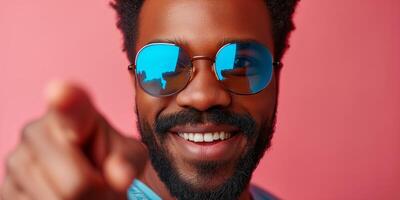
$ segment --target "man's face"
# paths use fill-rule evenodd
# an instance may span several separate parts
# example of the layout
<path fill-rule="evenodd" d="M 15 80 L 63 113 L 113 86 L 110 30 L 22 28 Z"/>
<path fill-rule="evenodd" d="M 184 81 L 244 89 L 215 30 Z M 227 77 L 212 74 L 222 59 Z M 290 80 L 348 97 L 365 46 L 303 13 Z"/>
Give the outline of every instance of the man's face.
<path fill-rule="evenodd" d="M 213 63 L 208 60 L 198 60 L 193 63 L 195 72 L 191 81 L 183 90 L 172 96 L 159 98 L 150 95 L 145 92 L 135 82 L 137 111 L 142 136 L 152 155 L 152 162 L 160 177 L 175 196 L 180 191 L 175 187 L 183 187 L 187 190 L 209 193 L 225 187 L 240 187 L 236 193 L 242 192 L 251 175 L 244 176 L 238 171 L 243 170 L 242 174 L 251 174 L 269 143 L 273 130 L 275 116 L 277 89 L 276 76 L 274 75 L 269 86 L 257 94 L 249 95 L 237 95 L 227 91 L 216 78 L 212 68 Z M 264 2 L 260 0 L 251 1 L 239 0 L 204 0 L 200 1 L 190 0 L 146 0 L 142 8 L 139 18 L 138 36 L 136 42 L 136 51 L 148 43 L 154 41 L 180 41 L 180 45 L 190 56 L 203 55 L 214 57 L 224 41 L 228 39 L 243 40 L 256 40 L 273 52 L 273 42 L 270 19 L 267 8 Z M 225 132 L 231 135 L 230 139 L 216 141 L 209 143 L 188 141 L 178 135 L 178 133 L 216 133 Z M 186 194 L 180 198 L 191 198 L 190 194 Z"/>

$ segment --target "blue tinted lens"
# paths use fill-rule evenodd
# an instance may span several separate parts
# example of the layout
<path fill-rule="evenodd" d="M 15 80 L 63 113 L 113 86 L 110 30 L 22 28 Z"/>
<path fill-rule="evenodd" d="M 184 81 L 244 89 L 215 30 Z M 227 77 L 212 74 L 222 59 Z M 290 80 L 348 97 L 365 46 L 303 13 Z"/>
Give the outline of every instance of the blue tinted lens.
<path fill-rule="evenodd" d="M 190 78 L 191 64 L 190 59 L 180 47 L 173 44 L 162 43 L 158 44 L 150 44 L 141 49 L 138 54 L 136 60 L 136 68 L 135 70 L 138 81 L 142 88 L 148 93 L 154 96 L 164 96 L 173 94 L 179 91 L 185 87 Z"/>
<path fill-rule="evenodd" d="M 272 56 L 269 50 L 261 44 L 254 42 L 247 42 L 245 43 L 231 43 L 224 46 L 220 49 L 216 56 L 215 66 L 215 70 L 218 78 L 226 88 L 235 93 L 242 94 L 253 94 L 259 92 L 268 86 L 272 78 L 273 68 L 273 61 Z"/>

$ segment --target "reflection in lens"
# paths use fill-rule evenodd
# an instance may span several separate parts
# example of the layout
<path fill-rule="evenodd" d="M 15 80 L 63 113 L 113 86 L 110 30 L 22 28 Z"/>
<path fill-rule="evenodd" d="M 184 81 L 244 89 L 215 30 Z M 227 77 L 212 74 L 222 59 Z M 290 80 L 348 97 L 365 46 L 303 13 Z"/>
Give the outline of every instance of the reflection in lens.
<path fill-rule="evenodd" d="M 136 62 L 136 75 L 141 86 L 145 91 L 154 96 L 170 95 L 182 89 L 186 84 L 190 77 L 190 60 L 181 48 L 172 44 L 150 44 L 142 49 L 139 53 Z"/>
<path fill-rule="evenodd" d="M 262 45 L 255 42 L 248 42 L 244 43 L 230 43 L 221 48 L 216 57 L 215 69 L 218 79 L 224 84 L 226 88 L 235 93 L 242 94 L 253 94 L 261 91 L 268 85 L 272 78 L 273 67 L 272 66 L 272 56 L 268 49 Z"/>

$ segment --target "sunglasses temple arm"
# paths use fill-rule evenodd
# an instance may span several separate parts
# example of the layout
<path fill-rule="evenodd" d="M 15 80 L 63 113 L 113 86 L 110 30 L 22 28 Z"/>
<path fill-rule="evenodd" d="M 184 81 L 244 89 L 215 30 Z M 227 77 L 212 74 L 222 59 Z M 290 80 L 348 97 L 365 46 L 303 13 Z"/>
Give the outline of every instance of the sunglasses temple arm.
<path fill-rule="evenodd" d="M 282 63 L 279 61 L 275 61 L 274 63 L 273 61 L 273 66 L 276 68 L 281 68 L 282 67 Z"/>

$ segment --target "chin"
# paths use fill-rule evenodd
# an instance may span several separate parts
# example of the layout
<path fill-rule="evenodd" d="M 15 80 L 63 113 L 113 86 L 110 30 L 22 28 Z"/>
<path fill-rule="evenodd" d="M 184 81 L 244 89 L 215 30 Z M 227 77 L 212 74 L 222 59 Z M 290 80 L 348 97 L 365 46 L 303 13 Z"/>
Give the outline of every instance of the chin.
<path fill-rule="evenodd" d="M 272 137 L 274 120 L 269 123 L 265 123 L 263 127 L 259 128 L 255 125 L 254 120 L 236 115 L 232 117 L 228 114 L 217 113 L 218 119 L 213 119 L 212 113 L 208 115 L 211 120 L 205 123 L 204 121 L 198 121 L 193 117 L 187 117 L 192 123 L 187 122 L 180 124 L 173 121 L 161 126 L 150 127 L 150 123 L 143 121 L 139 118 L 142 140 L 148 146 L 151 162 L 158 175 L 161 180 L 169 190 L 172 195 L 181 200 L 189 199 L 193 200 L 214 199 L 237 199 L 249 185 L 252 174 L 259 162 L 270 145 L 270 141 Z M 236 118 L 237 123 L 224 123 L 223 119 L 230 119 L 234 122 Z M 245 124 L 246 126 L 240 127 L 235 124 Z M 214 133 L 224 133 L 219 135 L 214 137 Z M 213 138 L 211 139 L 209 133 L 212 133 Z M 179 117 L 173 117 L 173 119 L 179 119 Z"/>

